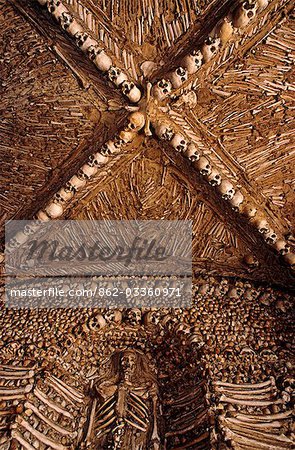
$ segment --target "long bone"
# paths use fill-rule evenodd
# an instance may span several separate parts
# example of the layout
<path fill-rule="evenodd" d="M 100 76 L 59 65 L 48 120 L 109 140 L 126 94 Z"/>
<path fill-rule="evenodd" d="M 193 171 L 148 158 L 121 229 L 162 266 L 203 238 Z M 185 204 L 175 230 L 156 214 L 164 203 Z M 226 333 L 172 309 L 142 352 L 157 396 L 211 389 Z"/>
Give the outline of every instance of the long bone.
<path fill-rule="evenodd" d="M 95 398 L 92 403 L 91 410 L 89 418 L 88 427 L 85 439 L 87 445 L 90 441 L 90 439 L 92 434 L 95 417 L 97 401 L 97 399 Z"/>
<path fill-rule="evenodd" d="M 290 444 L 294 443 L 287 437 L 283 435 L 267 433 L 264 433 L 260 431 L 254 431 L 253 429 L 247 428 L 245 429 L 233 424 L 231 424 L 231 428 L 232 428 L 234 433 L 235 432 L 241 433 L 241 437 L 247 437 L 249 436 L 251 438 L 257 439 L 259 443 L 264 444 L 271 445 L 275 440 L 284 447 L 287 447 L 283 444 Z M 243 433 L 247 435 L 243 436 Z"/>
<path fill-rule="evenodd" d="M 283 446 L 273 445 L 261 442 L 258 441 L 253 439 L 238 435 L 230 430 L 226 430 L 225 434 L 227 438 L 235 442 L 239 445 L 240 444 L 245 444 L 247 449 L 253 448 L 253 447 L 258 449 L 261 450 L 286 450 L 286 446 Z"/>
<path fill-rule="evenodd" d="M 99 415 L 102 410 L 110 404 L 114 405 L 115 404 L 114 395 L 108 399 L 97 409 L 96 414 L 97 415 Z"/>
<path fill-rule="evenodd" d="M 279 399 L 274 401 L 268 400 L 243 400 L 233 399 L 222 395 L 220 399 L 220 402 L 224 402 L 234 404 L 236 404 L 248 406 L 267 406 L 275 404 L 280 404 L 284 403 Z"/>
<path fill-rule="evenodd" d="M 60 433 L 60 434 L 72 437 L 72 438 L 76 437 L 77 433 L 75 430 L 73 433 L 73 431 L 65 429 L 57 424 L 40 412 L 36 406 L 29 402 L 25 402 L 24 406 L 29 409 L 33 411 L 35 415 L 48 425 Z"/>
<path fill-rule="evenodd" d="M 2 394 L 3 396 L 8 395 L 16 395 L 29 393 L 32 390 L 33 386 L 32 384 L 29 384 L 21 388 L 19 388 L 11 389 L 10 387 L 6 387 L 2 386 L 0 389 L 0 397 L 2 400 Z"/>
<path fill-rule="evenodd" d="M 275 385 L 275 381 L 272 377 L 270 379 L 264 382 L 258 383 L 247 383 L 237 384 L 220 381 L 216 381 L 212 383 L 215 386 L 221 386 L 231 388 L 245 389 L 249 389 L 251 390 L 260 388 L 265 387 L 271 385 Z"/>
<path fill-rule="evenodd" d="M 194 401 L 199 402 L 196 404 L 201 404 L 203 401 L 204 396 L 205 395 L 201 394 L 200 395 L 193 397 L 186 401 L 180 402 L 179 400 L 177 403 L 170 405 L 172 409 L 173 408 L 179 408 L 184 406 L 191 405 Z"/>
<path fill-rule="evenodd" d="M 251 423 L 243 421 L 243 420 L 231 417 L 221 417 L 221 422 L 225 424 L 235 424 L 243 428 L 248 429 L 262 429 L 266 431 L 266 430 L 276 428 L 280 428 L 284 426 L 284 422 L 277 420 L 275 420 L 271 422 L 266 423 L 261 421 L 262 422 L 256 423 L 258 422 L 251 422 Z"/>
<path fill-rule="evenodd" d="M 0 377 L 1 379 L 10 380 L 15 380 L 19 379 L 20 380 L 32 378 L 34 377 L 34 371 L 30 370 L 31 371 L 21 372 L 12 372 L 8 371 L 0 370 Z"/>
<path fill-rule="evenodd" d="M 207 411 L 204 412 L 198 416 L 197 417 L 193 424 L 183 429 L 168 432 L 164 435 L 167 437 L 170 437 L 185 433 L 192 430 L 193 429 L 203 423 L 203 421 L 207 414 Z"/>
<path fill-rule="evenodd" d="M 3 364 L 0 365 L 0 370 L 10 371 L 10 372 L 14 373 L 19 371 L 22 372 L 27 372 L 29 370 L 34 370 L 35 366 L 28 368 L 26 368 L 22 366 L 15 366 Z"/>
<path fill-rule="evenodd" d="M 54 410 L 59 413 L 71 419 L 74 419 L 73 415 L 62 407 L 58 405 L 50 399 L 49 400 L 48 396 L 41 391 L 40 391 L 38 387 L 37 386 L 34 390 L 34 393 L 38 399 L 46 405 Z"/>
<path fill-rule="evenodd" d="M 201 435 L 197 437 L 197 438 L 190 442 L 181 446 L 175 447 L 174 450 L 184 450 L 191 447 L 196 444 L 200 443 L 204 440 L 209 438 L 209 436 L 210 436 L 208 431 L 206 431 Z M 206 442 L 204 447 L 197 446 L 199 447 L 193 447 L 199 450 L 206 449 L 208 449 L 208 445 Z"/>
<path fill-rule="evenodd" d="M 68 450 L 68 448 L 61 444 L 57 443 L 40 432 L 30 425 L 26 420 L 19 416 L 16 419 L 18 424 L 22 426 L 25 430 L 29 432 L 36 438 L 44 444 L 54 449 L 55 450 Z"/>
<path fill-rule="evenodd" d="M 32 446 L 29 442 L 27 442 L 24 438 L 19 432 L 18 430 L 12 430 L 11 433 L 11 437 L 17 441 L 25 450 L 36 450 L 36 448 Z"/>
<path fill-rule="evenodd" d="M 61 380 L 53 376 L 50 376 L 49 379 L 59 385 L 61 389 L 63 389 L 65 393 L 66 393 L 72 397 L 72 399 L 78 402 L 82 402 L 83 400 L 83 394 L 82 394 L 66 384 Z"/>
<path fill-rule="evenodd" d="M 293 411 L 285 411 L 287 412 L 276 413 L 278 414 L 262 415 L 247 415 L 239 413 L 232 413 L 232 416 L 237 418 L 252 423 L 250 422 L 257 421 L 266 421 L 279 420 L 286 419 L 293 415 Z"/>
<path fill-rule="evenodd" d="M 218 392 L 223 393 L 225 393 L 229 395 L 249 395 L 250 391 L 248 389 L 246 390 L 241 389 L 237 390 L 232 390 L 225 388 L 220 388 L 219 387 Z M 251 391 L 251 394 L 255 395 L 263 395 L 264 393 L 271 392 L 276 392 L 277 390 L 275 386 L 269 386 L 271 387 L 267 387 L 260 390 L 257 390 Z"/>
<path fill-rule="evenodd" d="M 249 399 L 249 397 L 253 400 L 270 400 L 276 397 L 276 393 L 272 392 L 265 392 L 267 393 L 255 394 L 254 394 L 250 396 L 248 392 L 248 394 L 235 394 L 237 393 L 231 394 L 222 394 L 229 398 L 239 400 L 245 400 Z"/>

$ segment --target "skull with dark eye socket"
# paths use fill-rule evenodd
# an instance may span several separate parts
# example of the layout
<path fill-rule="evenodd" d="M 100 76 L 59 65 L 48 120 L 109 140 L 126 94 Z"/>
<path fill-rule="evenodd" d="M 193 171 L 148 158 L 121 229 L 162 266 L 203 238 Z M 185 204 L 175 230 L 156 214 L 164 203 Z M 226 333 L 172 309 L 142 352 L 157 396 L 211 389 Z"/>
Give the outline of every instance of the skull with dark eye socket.
<path fill-rule="evenodd" d="M 171 145 L 175 148 L 176 151 L 181 152 L 185 152 L 187 148 L 188 144 L 188 143 L 182 135 L 177 133 L 177 135 L 176 133 L 171 141 Z"/>
<path fill-rule="evenodd" d="M 161 88 L 163 93 L 166 94 L 167 94 L 171 93 L 172 89 L 172 85 L 170 81 L 168 80 L 162 79 L 157 83 L 160 88 Z"/>
<path fill-rule="evenodd" d="M 61 2 L 60 0 L 49 0 L 47 3 L 47 7 L 48 11 L 52 14 L 56 11 L 56 7 L 57 8 L 60 6 Z"/>
<path fill-rule="evenodd" d="M 83 32 L 77 32 L 74 37 L 77 45 L 80 47 L 82 47 L 84 43 L 85 43 L 88 38 L 88 34 Z"/>
<path fill-rule="evenodd" d="M 179 78 L 180 78 L 181 82 L 183 82 L 187 80 L 187 78 L 188 74 L 186 69 L 182 67 L 178 67 L 176 70 L 176 73 Z"/>
<path fill-rule="evenodd" d="M 124 95 L 128 95 L 135 86 L 136 85 L 132 82 L 130 82 L 126 81 L 122 83 L 122 91 Z"/>
<path fill-rule="evenodd" d="M 89 59 L 93 61 L 103 50 L 102 48 L 101 48 L 97 45 L 90 45 L 87 50 L 88 55 Z"/>
<path fill-rule="evenodd" d="M 64 30 L 67 30 L 71 24 L 74 20 L 74 18 L 67 12 L 63 12 L 60 17 L 59 20 L 61 25 Z"/>

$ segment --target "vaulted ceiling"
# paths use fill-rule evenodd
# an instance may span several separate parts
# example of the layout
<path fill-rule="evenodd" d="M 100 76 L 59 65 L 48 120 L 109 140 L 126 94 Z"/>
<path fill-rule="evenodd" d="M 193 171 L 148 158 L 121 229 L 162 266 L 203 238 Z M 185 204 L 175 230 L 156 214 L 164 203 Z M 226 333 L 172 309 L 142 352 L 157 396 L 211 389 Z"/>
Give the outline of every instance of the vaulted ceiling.
<path fill-rule="evenodd" d="M 80 187 L 70 201 L 64 202 L 58 218 L 81 219 L 193 219 L 193 259 L 195 275 L 207 274 L 246 278 L 290 287 L 294 282 L 294 260 L 291 253 L 281 256 L 258 230 L 257 218 L 265 219 L 280 241 L 294 249 L 294 158 L 294 75 L 295 33 L 290 1 L 271 1 L 244 26 L 237 26 L 225 36 L 224 17 L 235 17 L 240 6 L 236 1 L 172 1 L 162 0 L 158 2 L 122 0 L 116 3 L 111 1 L 67 0 L 62 2 L 82 30 L 97 41 L 112 58 L 112 64 L 122 69 L 140 88 L 143 101 L 132 103 L 76 45 L 73 38 L 37 0 L 0 0 L 1 66 L 1 121 L 0 126 L 1 184 L 0 207 L 2 228 L 5 221 L 15 218 L 32 218 L 56 200 L 54 196 L 93 154 L 99 151 L 105 142 L 112 139 L 128 126 L 129 114 L 138 109 L 151 120 L 153 136 L 146 135 L 142 128 L 136 136 Z M 222 198 L 217 188 L 210 185 L 198 166 L 161 139 L 157 130 L 164 122 L 193 143 L 209 161 L 211 165 L 243 195 L 244 202 L 233 211 L 231 203 Z M 220 49 L 192 75 L 163 99 L 154 95 L 158 80 L 173 78 L 173 71 L 182 64 L 183 57 L 201 47 L 213 30 L 221 37 Z M 255 218 L 248 220 L 244 203 L 258 210 Z M 154 85 L 149 104 L 149 81 Z"/>

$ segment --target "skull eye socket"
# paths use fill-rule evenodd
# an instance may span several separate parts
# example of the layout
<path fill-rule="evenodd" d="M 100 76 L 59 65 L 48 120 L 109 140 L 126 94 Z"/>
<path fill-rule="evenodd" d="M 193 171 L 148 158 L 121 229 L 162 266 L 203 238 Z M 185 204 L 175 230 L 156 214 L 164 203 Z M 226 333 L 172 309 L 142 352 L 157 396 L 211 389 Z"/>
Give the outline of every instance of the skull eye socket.
<path fill-rule="evenodd" d="M 247 18 L 252 18 L 254 15 L 253 11 L 248 11 L 247 15 L 249 17 Z"/>

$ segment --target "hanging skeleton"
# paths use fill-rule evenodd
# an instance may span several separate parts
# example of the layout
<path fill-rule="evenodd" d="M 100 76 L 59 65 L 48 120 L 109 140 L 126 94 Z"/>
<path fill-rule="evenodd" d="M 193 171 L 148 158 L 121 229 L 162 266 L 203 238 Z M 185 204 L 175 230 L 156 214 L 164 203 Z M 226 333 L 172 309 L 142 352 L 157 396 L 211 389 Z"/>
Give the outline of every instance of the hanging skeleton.
<path fill-rule="evenodd" d="M 143 353 L 133 350 L 125 350 L 114 354 L 103 363 L 97 376 L 92 382 L 92 394 L 93 398 L 90 413 L 86 438 L 86 448 L 90 450 L 99 449 L 157 450 L 161 449 L 157 423 L 158 407 L 158 390 L 155 376 L 150 367 L 150 363 Z"/>

